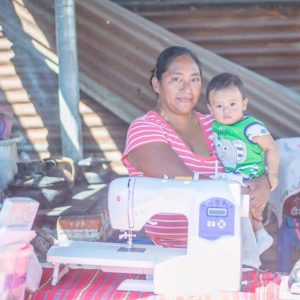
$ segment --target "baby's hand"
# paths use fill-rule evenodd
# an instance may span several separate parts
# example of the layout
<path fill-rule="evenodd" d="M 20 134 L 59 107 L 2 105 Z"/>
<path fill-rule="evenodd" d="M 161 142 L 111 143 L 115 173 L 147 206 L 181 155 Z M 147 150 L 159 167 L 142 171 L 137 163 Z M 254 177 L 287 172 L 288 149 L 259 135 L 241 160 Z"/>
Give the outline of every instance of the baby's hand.
<path fill-rule="evenodd" d="M 273 173 L 269 173 L 268 176 L 269 181 L 271 186 L 271 191 L 275 190 L 276 186 L 277 188 L 278 182 L 278 175 Z"/>

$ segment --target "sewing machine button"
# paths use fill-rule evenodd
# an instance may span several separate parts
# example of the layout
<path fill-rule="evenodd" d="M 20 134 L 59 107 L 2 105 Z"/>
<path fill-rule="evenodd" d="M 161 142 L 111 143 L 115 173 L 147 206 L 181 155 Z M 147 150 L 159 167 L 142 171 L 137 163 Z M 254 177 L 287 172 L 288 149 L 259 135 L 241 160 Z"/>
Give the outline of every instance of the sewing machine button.
<path fill-rule="evenodd" d="M 217 225 L 220 229 L 224 229 L 226 226 L 226 222 L 222 219 L 218 221 Z"/>

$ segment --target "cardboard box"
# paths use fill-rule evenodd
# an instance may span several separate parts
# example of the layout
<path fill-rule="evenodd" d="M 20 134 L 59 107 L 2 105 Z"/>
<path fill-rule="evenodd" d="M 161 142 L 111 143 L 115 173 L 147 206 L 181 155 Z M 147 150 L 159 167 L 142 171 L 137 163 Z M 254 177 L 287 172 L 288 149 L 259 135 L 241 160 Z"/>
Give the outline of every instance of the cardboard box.
<path fill-rule="evenodd" d="M 109 220 L 107 211 L 102 212 L 104 213 L 93 215 L 85 215 L 63 216 L 59 217 L 57 221 L 57 237 L 59 241 L 70 240 L 96 241 L 103 241 L 107 239 L 111 235 L 112 231 Z"/>

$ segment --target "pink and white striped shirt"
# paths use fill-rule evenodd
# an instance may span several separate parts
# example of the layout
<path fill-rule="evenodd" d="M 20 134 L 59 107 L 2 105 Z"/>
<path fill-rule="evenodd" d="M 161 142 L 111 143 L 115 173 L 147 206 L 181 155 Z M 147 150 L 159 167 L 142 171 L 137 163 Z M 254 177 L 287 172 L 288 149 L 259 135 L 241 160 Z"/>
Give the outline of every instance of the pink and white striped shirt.
<path fill-rule="evenodd" d="M 179 157 L 190 170 L 194 172 L 199 172 L 201 175 L 209 177 L 215 173 L 216 163 L 217 159 L 213 144 L 209 137 L 212 133 L 211 127 L 213 119 L 212 115 L 202 115 L 196 111 L 196 116 L 201 127 L 207 144 L 208 149 L 211 155 L 209 158 L 204 158 L 197 154 L 193 153 L 176 132 L 159 114 L 154 111 L 150 111 L 145 115 L 135 120 L 128 129 L 126 146 L 122 158 L 123 163 L 127 168 L 131 176 L 144 176 L 143 172 L 134 168 L 131 164 L 127 157 L 132 150 L 142 145 L 149 143 L 160 142 L 169 144 L 172 149 L 177 153 Z M 145 224 L 145 232 L 150 236 L 154 243 L 169 247 L 186 247 L 187 235 L 187 221 L 186 217 L 182 215 L 166 214 L 160 214 L 152 217 L 149 223 Z M 224 171 L 221 163 L 218 163 L 218 172 Z"/>

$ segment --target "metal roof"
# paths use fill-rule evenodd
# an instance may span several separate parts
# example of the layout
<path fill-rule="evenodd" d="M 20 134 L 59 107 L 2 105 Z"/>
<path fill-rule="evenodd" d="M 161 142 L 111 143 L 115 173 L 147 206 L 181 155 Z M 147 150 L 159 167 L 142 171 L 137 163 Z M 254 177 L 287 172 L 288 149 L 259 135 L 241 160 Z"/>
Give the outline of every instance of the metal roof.
<path fill-rule="evenodd" d="M 114 0 L 118 3 L 174 33 L 231 61 L 241 65 L 277 82 L 294 89 L 300 92 L 300 2 L 292 1 L 279 2 L 269 1 L 229 1 L 219 0 L 208 5 L 208 1 L 189 1 L 184 4 L 179 1 L 134 1 Z"/>
<path fill-rule="evenodd" d="M 245 81 L 247 93 L 250 100 L 250 107 L 249 112 L 264 121 L 270 129 L 275 137 L 290 136 L 295 136 L 299 135 L 300 120 L 298 116 L 300 112 L 300 99 L 299 94 L 288 88 L 217 55 L 176 35 L 157 25 L 109 1 L 93 1 L 85 2 L 77 1 L 79 56 L 81 69 L 89 82 L 88 92 L 94 95 L 100 92 L 96 85 L 101 84 L 118 97 L 116 98 L 110 97 L 105 105 L 129 123 L 132 118 L 155 106 L 156 100 L 154 93 L 148 83 L 149 73 L 153 66 L 156 58 L 160 51 L 167 46 L 177 44 L 186 46 L 196 53 L 202 62 L 204 69 L 204 89 L 207 82 L 211 77 L 220 72 L 228 71 L 238 74 Z M 203 99 L 199 106 L 199 110 L 206 110 Z M 87 82 L 81 81 L 83 89 Z M 91 81 L 96 87 L 91 86 Z M 121 109 L 126 108 L 126 113 Z M 85 51 L 80 53 L 81 49 Z"/>

